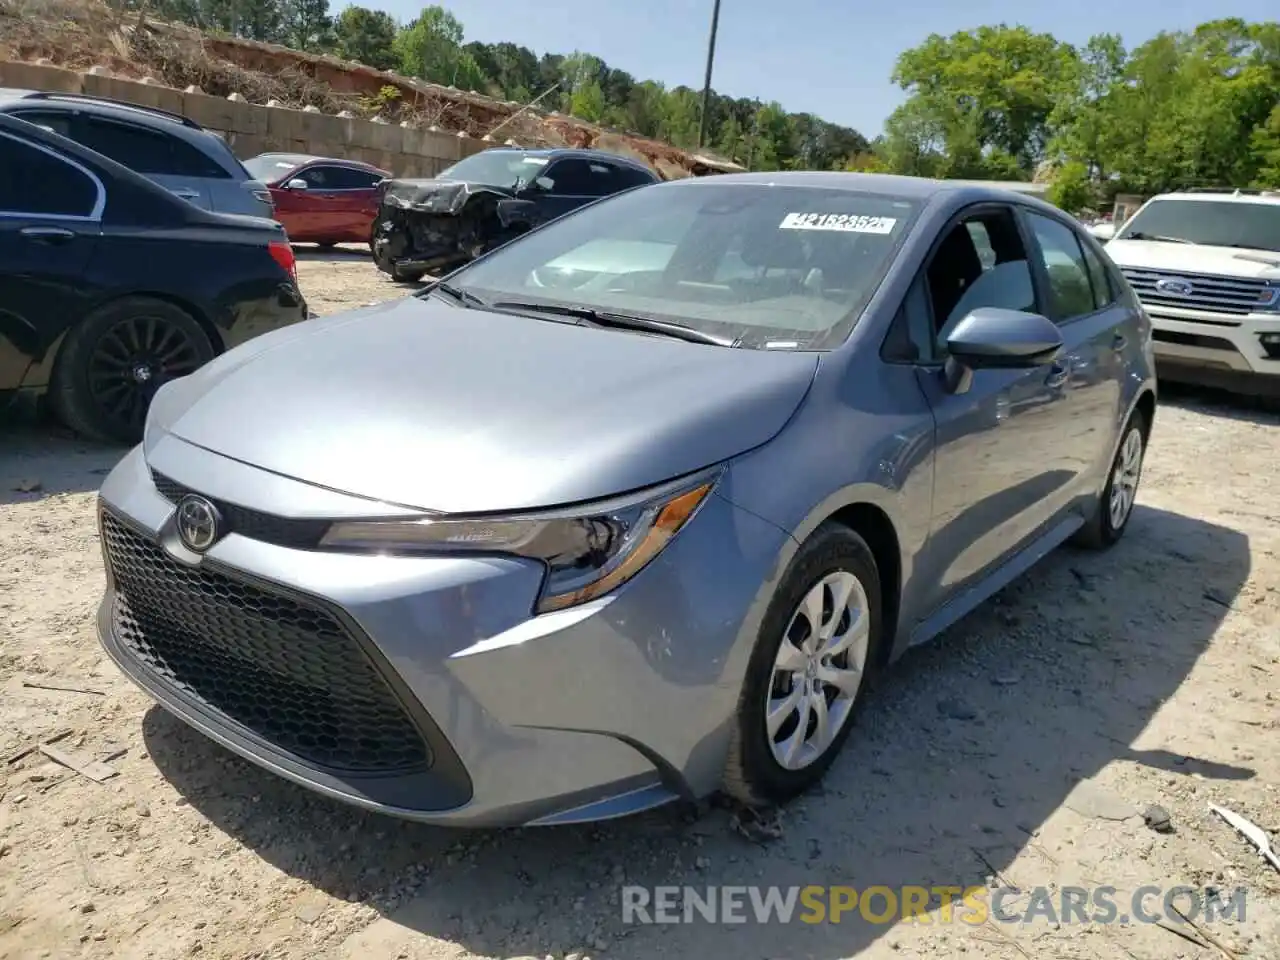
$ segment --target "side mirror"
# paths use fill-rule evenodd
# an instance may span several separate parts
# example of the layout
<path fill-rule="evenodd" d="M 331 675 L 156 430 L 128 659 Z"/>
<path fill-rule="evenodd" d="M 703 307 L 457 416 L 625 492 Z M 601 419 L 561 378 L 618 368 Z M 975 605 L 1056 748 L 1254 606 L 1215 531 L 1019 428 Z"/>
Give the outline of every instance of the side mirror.
<path fill-rule="evenodd" d="M 948 392 L 963 393 L 968 389 L 972 371 L 982 369 L 1029 369 L 1053 362 L 1063 348 L 1064 342 L 1057 326 L 1047 318 L 1038 314 L 998 308 L 984 307 L 972 311 L 955 328 L 945 344 L 950 355 L 944 369 Z"/>
<path fill-rule="evenodd" d="M 309 187 L 308 182 L 300 178 L 290 179 L 286 184 L 286 189 L 296 191 L 306 191 Z"/>
<path fill-rule="evenodd" d="M 531 182 L 530 187 L 539 192 L 550 192 L 554 186 L 554 180 L 545 176 L 539 176 Z"/>

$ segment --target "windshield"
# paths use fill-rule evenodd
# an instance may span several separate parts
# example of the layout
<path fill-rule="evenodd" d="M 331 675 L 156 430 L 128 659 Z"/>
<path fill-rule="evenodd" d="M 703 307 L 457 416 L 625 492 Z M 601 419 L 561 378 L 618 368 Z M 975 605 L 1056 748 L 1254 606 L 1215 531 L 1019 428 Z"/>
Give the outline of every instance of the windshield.
<path fill-rule="evenodd" d="M 268 183 L 272 183 L 282 179 L 305 162 L 305 159 L 276 154 L 265 154 L 244 161 L 243 165 L 252 179 Z"/>
<path fill-rule="evenodd" d="M 440 172 L 437 178 L 463 181 L 501 187 L 514 187 L 518 181 L 528 182 L 538 176 L 550 159 L 546 155 L 532 154 L 516 150 L 485 150 L 463 160 Z"/>
<path fill-rule="evenodd" d="M 828 349 L 843 341 L 884 277 L 917 212 L 918 204 L 895 197 L 839 190 L 757 184 L 722 184 L 704 180 L 639 188 L 590 205 L 516 241 L 450 276 L 450 284 L 492 302 L 518 300 L 643 316 L 678 323 L 744 346 L 777 349 Z"/>
<path fill-rule="evenodd" d="M 1146 206 L 1125 226 L 1117 239 L 1142 239 L 1137 234 L 1152 238 L 1170 238 L 1198 244 L 1272 251 L 1280 251 L 1280 203 L 1245 203 L 1234 201 L 1182 200 L 1171 198 L 1153 201 Z"/>

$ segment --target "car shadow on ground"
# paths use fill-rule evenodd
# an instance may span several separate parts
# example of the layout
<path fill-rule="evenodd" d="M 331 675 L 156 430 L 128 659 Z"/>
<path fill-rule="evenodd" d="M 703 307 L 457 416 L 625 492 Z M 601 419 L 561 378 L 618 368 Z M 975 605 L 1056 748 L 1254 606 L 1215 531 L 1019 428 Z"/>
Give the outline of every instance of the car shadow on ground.
<path fill-rule="evenodd" d="M 1160 406 L 1179 408 L 1244 422 L 1280 427 L 1280 401 L 1270 401 L 1266 399 L 1241 395 L 1210 387 L 1162 381 L 1159 386 L 1160 393 L 1159 402 Z"/>
<path fill-rule="evenodd" d="M 34 404 L 19 403 L 0 411 L 0 506 L 33 502 L 52 495 L 98 490 L 110 469 L 127 453 L 127 447 L 99 443 L 78 437 L 36 413 Z"/>
<path fill-rule="evenodd" d="M 1147 765 L 1175 775 L 1233 779 L 1252 777 L 1252 770 L 1131 746 L 1192 670 L 1250 573 L 1250 542 L 1238 531 L 1140 505 L 1124 541 L 1102 555 L 1063 548 L 930 645 L 908 654 L 871 696 L 855 733 L 821 789 L 784 810 L 782 838 L 758 846 L 731 830 L 728 811 L 673 808 L 599 825 L 488 832 L 443 830 L 350 810 L 285 782 L 231 755 L 155 707 L 143 719 L 146 746 L 165 778 L 215 825 L 285 872 L 340 898 L 372 904 L 402 928 L 453 942 L 481 955 L 536 955 L 607 946 L 609 958 L 672 956 L 744 958 L 788 956 L 829 960 L 856 955 L 890 930 L 856 917 L 840 924 L 625 926 L 619 904 L 620 884 L 659 885 L 970 885 L 1006 868 L 1077 784 L 1117 760 Z M 365 942 L 352 955 L 384 955 L 377 944 Z M 1150 589 L 1167 581 L 1178 589 Z"/>
<path fill-rule="evenodd" d="M 342 244 L 331 247 L 323 247 L 318 245 L 297 244 L 293 246 L 295 257 L 298 261 L 339 262 L 372 261 L 372 255 L 368 244 Z"/>

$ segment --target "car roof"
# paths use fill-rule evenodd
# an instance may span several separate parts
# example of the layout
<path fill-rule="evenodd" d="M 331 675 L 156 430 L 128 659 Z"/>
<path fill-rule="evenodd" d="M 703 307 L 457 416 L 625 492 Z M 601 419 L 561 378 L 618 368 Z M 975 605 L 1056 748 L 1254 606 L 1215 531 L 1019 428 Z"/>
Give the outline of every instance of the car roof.
<path fill-rule="evenodd" d="M 1027 191 L 972 180 L 946 180 L 890 174 L 816 171 L 772 171 L 764 172 L 721 174 L 705 177 L 691 177 L 667 182 L 662 186 L 695 189 L 708 185 L 779 186 L 826 189 L 871 194 L 925 203 L 946 197 L 961 203 L 974 203 L 986 201 L 1006 203 L 1013 201 L 1062 215 L 1061 211 Z"/>
<path fill-rule="evenodd" d="M 606 151 L 586 148 L 525 148 L 504 145 L 487 148 L 483 152 L 516 152 L 531 156 L 544 156 L 549 159 L 576 158 L 605 161 L 627 166 L 633 169 L 647 173 L 657 179 L 657 175 L 646 165 L 630 157 Z"/>
<path fill-rule="evenodd" d="M 266 152 L 253 157 L 252 159 L 267 159 L 299 165 L 316 162 L 356 168 L 363 170 L 374 171 L 380 170 L 376 166 L 363 161 L 344 158 L 296 153 L 274 152 Z"/>
<path fill-rule="evenodd" d="M 227 222 L 228 218 L 278 226 L 274 221 L 264 218 L 246 217 L 206 210 L 181 200 L 169 190 L 147 177 L 90 148 L 36 124 L 0 112 L 0 132 L 12 134 L 52 150 L 93 170 L 95 176 L 105 174 L 117 181 L 127 181 L 132 188 L 149 192 L 156 200 L 181 209 L 188 220 L 211 220 Z"/>
<path fill-rule="evenodd" d="M 0 112 L 21 105 L 38 106 L 45 110 L 87 113 L 91 115 L 125 118 L 132 122 L 173 133 L 177 127 L 201 135 L 213 135 L 211 131 L 182 115 L 143 105 L 79 94 L 9 88 L 0 88 Z"/>

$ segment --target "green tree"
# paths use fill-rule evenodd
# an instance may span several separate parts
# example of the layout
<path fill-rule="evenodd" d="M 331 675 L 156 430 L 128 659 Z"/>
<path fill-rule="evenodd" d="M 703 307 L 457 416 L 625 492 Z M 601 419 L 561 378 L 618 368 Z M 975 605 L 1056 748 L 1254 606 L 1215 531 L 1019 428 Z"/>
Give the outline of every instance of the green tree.
<path fill-rule="evenodd" d="M 692 148 L 696 145 L 700 120 L 700 97 L 696 92 L 686 86 L 680 86 L 666 93 L 659 106 L 660 116 L 657 136 L 680 147 Z"/>
<path fill-rule="evenodd" d="M 1262 188 L 1280 188 L 1280 104 L 1276 104 L 1267 121 L 1255 128 L 1251 136 L 1251 154 L 1258 170 L 1253 185 Z"/>
<path fill-rule="evenodd" d="M 1280 99 L 1280 28 L 1275 24 L 1249 24 L 1237 19 L 1206 22 L 1189 33 L 1161 33 L 1126 56 L 1114 38 L 1094 38 L 1086 49 L 1077 92 L 1065 100 L 1053 117 L 1059 125 L 1052 144 L 1059 160 L 1083 162 L 1104 190 L 1149 193 L 1200 186 L 1243 186 L 1258 179 L 1266 162 L 1265 133 L 1271 115 Z"/>
<path fill-rule="evenodd" d="M 1068 212 L 1074 214 L 1092 205 L 1094 201 L 1094 190 L 1089 168 L 1081 161 L 1071 161 L 1058 168 L 1050 185 L 1047 198 L 1051 203 Z"/>
<path fill-rule="evenodd" d="M 984 153 L 993 148 L 1013 157 L 1027 174 L 1042 157 L 1050 135 L 1049 118 L 1059 97 L 1069 90 L 1074 74 L 1075 50 L 1050 35 L 1001 24 L 959 32 L 948 37 L 932 34 L 923 44 L 900 54 L 892 79 L 908 93 L 909 127 L 928 127 L 930 142 L 941 142 L 943 152 L 956 158 L 948 165 L 952 175 L 968 175 L 982 170 Z"/>
<path fill-rule="evenodd" d="M 424 8 L 419 17 L 401 29 L 394 42 L 394 48 L 404 73 L 435 83 L 447 85 L 453 84 L 461 66 L 463 30 L 462 24 L 442 6 L 434 5 Z"/>
<path fill-rule="evenodd" d="M 329 14 L 329 0 L 283 0 L 279 5 L 282 32 L 286 43 L 294 49 L 310 51 L 330 48 L 334 45 L 333 22 Z"/>
<path fill-rule="evenodd" d="M 571 95 L 570 102 L 570 113 L 574 116 L 595 123 L 602 122 L 605 118 L 607 110 L 607 105 L 604 92 L 598 81 L 593 78 L 578 85 Z"/>
<path fill-rule="evenodd" d="M 398 26 L 392 17 L 383 11 L 356 6 L 344 8 L 334 23 L 335 44 L 338 53 L 344 58 L 360 62 L 380 70 L 389 70 L 399 65 L 394 47 Z"/>

